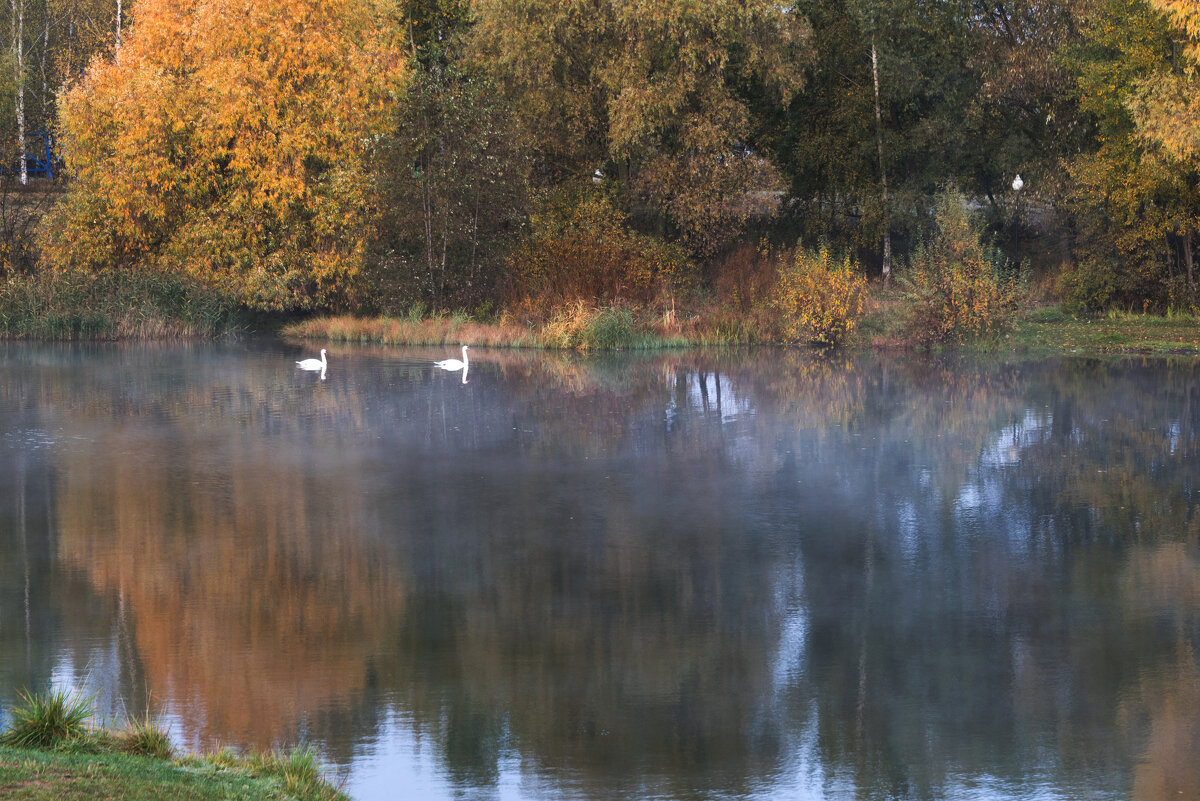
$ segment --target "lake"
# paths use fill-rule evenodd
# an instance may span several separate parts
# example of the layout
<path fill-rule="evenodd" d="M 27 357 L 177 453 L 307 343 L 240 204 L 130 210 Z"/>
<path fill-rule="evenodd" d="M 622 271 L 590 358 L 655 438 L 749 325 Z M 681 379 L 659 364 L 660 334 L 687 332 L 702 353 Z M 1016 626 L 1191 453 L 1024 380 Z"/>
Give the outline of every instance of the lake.
<path fill-rule="evenodd" d="M 22 688 L 83 688 L 108 720 L 149 713 L 186 749 L 314 744 L 354 799 L 1171 799 L 1200 797 L 1200 437 L 1200 362 L 1190 358 L 936 359 L 764 349 L 581 355 L 472 348 L 468 380 L 430 365 L 458 350 L 331 347 L 326 376 L 294 367 L 315 348 L 253 339 L 219 344 L 0 345 L 0 704 L 9 705 Z"/>

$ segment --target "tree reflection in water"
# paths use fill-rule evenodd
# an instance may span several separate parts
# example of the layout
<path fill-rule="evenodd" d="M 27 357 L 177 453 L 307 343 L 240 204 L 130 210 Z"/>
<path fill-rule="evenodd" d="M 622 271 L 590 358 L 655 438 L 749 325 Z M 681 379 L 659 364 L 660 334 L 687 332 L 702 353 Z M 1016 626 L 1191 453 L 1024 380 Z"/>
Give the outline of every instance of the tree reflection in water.
<path fill-rule="evenodd" d="M 178 715 L 176 736 L 194 746 L 315 741 L 338 763 L 362 767 L 374 740 L 403 725 L 434 746 L 449 789 L 494 788 L 516 759 L 527 795 L 590 797 L 771 797 L 804 790 L 817 797 L 947 798 L 986 785 L 997 798 L 1042 793 L 1148 799 L 1198 796 L 1195 645 L 1200 599 L 1196 497 L 1196 363 L 1133 359 L 987 363 L 737 352 L 591 357 L 479 352 L 469 385 L 436 380 L 428 352 L 344 349 L 326 383 L 298 382 L 270 346 L 116 348 L 8 347 L 6 368 L 15 378 L 0 391 L 10 431 L 52 432 L 41 447 L 15 436 L 5 441 L 4 553 L 29 555 L 0 566 L 0 696 L 46 679 L 64 661 L 97 671 L 96 642 L 117 643 L 112 695 Z M 29 643 L 22 636 L 27 571 L 31 576 Z"/>

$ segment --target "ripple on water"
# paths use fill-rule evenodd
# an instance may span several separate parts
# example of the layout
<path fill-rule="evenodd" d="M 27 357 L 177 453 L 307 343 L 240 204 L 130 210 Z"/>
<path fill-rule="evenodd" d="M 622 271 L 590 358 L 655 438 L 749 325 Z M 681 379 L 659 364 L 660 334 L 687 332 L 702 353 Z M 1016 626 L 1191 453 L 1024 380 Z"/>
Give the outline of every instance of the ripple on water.
<path fill-rule="evenodd" d="M 6 446 L 18 450 L 38 450 L 53 447 L 59 443 L 61 436 L 39 428 L 25 428 L 6 432 L 0 437 Z"/>

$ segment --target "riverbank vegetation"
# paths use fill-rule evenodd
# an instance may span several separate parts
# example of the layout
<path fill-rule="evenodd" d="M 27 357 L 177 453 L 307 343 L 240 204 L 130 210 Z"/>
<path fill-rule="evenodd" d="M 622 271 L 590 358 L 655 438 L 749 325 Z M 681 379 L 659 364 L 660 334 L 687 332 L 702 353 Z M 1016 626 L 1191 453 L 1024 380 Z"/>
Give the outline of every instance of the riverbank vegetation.
<path fill-rule="evenodd" d="M 236 799 L 293 799 L 297 801 L 345 801 L 346 796 L 325 780 L 314 752 L 310 749 L 243 756 L 224 749 L 208 756 L 175 755 L 167 735 L 148 720 L 131 722 L 125 729 L 114 731 L 89 726 L 93 713 L 89 700 L 60 690 L 24 694 L 10 711 L 11 723 L 0 735 L 0 795 L 7 799 L 27 800 L 96 799 L 163 801 L 211 801 Z"/>
<path fill-rule="evenodd" d="M 704 4 L 610 0 L 583 5 L 542 0 L 231 0 L 15 0 L 3 10 L 13 34 L 0 81 L 0 336 L 98 338 L 217 335 L 265 315 L 294 322 L 293 334 L 386 342 L 462 342 L 588 348 L 734 343 L 888 344 L 902 347 L 995 346 L 1046 303 L 1082 320 L 1119 310 L 1185 318 L 1200 311 L 1194 253 L 1200 228 L 1200 146 L 1188 132 L 1197 128 L 1200 16 L 1183 0 L 1079 0 L 994 6 L 967 3 L 891 4 L 870 0 L 715 0 Z"/>

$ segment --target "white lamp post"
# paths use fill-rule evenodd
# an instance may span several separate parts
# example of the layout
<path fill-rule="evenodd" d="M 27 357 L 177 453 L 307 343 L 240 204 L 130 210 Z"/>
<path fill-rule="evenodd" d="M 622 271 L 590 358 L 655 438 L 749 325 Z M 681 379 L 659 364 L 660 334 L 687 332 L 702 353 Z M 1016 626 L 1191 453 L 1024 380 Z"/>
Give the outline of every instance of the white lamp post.
<path fill-rule="evenodd" d="M 1015 193 L 1014 206 L 1013 239 L 1014 237 L 1014 260 L 1016 264 L 1017 271 L 1019 272 L 1021 266 L 1019 256 L 1019 217 L 1020 209 L 1019 204 L 1020 192 L 1025 183 L 1018 172 L 1011 185 Z"/>

